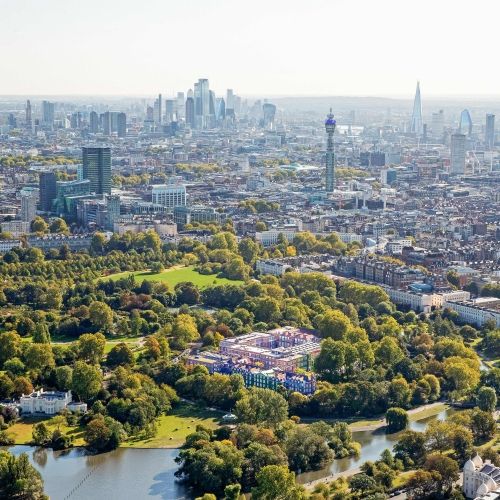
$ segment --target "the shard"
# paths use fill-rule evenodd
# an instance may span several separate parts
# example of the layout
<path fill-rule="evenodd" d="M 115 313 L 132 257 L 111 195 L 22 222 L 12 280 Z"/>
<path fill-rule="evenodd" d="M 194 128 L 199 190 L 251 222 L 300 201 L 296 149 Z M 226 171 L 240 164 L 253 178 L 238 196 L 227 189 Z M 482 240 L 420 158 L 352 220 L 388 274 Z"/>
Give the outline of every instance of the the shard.
<path fill-rule="evenodd" d="M 421 103 L 420 86 L 418 81 L 417 84 L 414 102 L 412 117 L 411 121 L 410 132 L 415 134 L 417 136 L 422 136 L 423 132 L 422 107 Z"/>

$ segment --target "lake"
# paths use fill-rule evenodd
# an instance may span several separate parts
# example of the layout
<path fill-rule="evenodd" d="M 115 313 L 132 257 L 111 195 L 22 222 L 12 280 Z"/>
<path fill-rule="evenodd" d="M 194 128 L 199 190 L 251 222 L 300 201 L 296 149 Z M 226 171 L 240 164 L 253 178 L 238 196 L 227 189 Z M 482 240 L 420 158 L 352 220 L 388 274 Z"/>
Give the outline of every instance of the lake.
<path fill-rule="evenodd" d="M 111 452 L 95 456 L 86 454 L 84 449 L 76 448 L 64 452 L 26 446 L 13 446 L 8 449 L 16 455 L 26 452 L 34 466 L 40 471 L 45 483 L 45 490 L 52 500 L 102 500 L 154 499 L 177 500 L 187 500 L 192 498 L 187 489 L 177 482 L 174 475 L 177 465 L 174 460 L 178 453 L 177 449 L 139 449 L 121 448 Z M 386 434 L 383 429 L 370 431 L 353 431 L 353 439 L 362 445 L 360 457 L 335 460 L 322 470 L 300 474 L 298 480 L 303 483 L 359 467 L 365 461 L 378 459 L 382 451 L 387 448 L 392 449 L 401 433 Z M 444 420 L 456 410 L 444 409 L 440 413 L 411 423 L 410 428 L 417 431 L 423 431 L 429 422 L 437 419 Z"/>
<path fill-rule="evenodd" d="M 45 483 L 45 491 L 52 500 L 102 500 L 133 500 L 146 498 L 172 500 L 191 499 L 190 495 L 186 494 L 186 489 L 176 482 L 174 475 L 177 465 L 174 460 L 178 453 L 177 449 L 132 449 L 122 448 L 100 455 L 87 455 L 83 449 L 75 448 L 65 452 L 55 452 L 49 449 L 37 448 L 26 446 L 9 447 L 10 452 L 16 455 L 26 451 L 32 463 L 41 473 Z"/>

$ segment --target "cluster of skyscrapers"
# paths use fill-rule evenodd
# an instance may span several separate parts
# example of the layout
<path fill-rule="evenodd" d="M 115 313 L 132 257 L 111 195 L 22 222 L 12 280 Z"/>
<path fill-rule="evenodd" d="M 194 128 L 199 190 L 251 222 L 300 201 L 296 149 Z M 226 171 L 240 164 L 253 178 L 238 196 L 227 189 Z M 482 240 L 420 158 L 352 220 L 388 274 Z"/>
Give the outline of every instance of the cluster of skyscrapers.
<path fill-rule="evenodd" d="M 466 171 L 466 165 L 467 151 L 474 150 L 478 146 L 485 150 L 489 151 L 493 150 L 495 143 L 495 115 L 490 113 L 486 114 L 482 137 L 478 137 L 474 132 L 474 126 L 469 109 L 464 109 L 460 114 L 458 122 L 458 127 L 454 130 L 449 139 L 450 151 L 450 174 L 464 175 Z M 427 130 L 427 124 L 423 122 L 420 82 L 417 82 L 417 84 L 409 130 L 411 134 L 414 134 L 420 141 L 427 142 L 430 140 L 443 141 L 445 130 L 445 118 L 443 109 L 433 113 L 431 119 L 431 130 Z"/>

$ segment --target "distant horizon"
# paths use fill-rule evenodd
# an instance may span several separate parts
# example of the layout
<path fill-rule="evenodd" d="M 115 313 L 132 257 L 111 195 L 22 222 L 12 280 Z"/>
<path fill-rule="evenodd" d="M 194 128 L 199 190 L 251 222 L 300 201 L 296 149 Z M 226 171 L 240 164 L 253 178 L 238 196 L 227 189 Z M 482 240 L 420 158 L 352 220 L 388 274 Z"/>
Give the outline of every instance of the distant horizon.
<path fill-rule="evenodd" d="M 413 101 L 415 95 L 399 94 L 296 94 L 241 94 L 234 92 L 243 99 L 291 99 L 295 98 L 299 99 L 304 98 L 316 99 L 335 98 L 404 100 Z M 159 93 L 165 98 L 174 98 L 177 93 L 168 93 L 159 91 L 155 93 L 89 93 L 20 93 L 0 94 L 0 99 L 7 98 L 47 98 L 64 97 L 72 98 L 84 97 L 115 98 L 148 99 L 155 98 Z M 422 91 L 422 101 L 468 99 L 472 99 L 484 101 L 495 99 L 500 100 L 500 93 L 487 95 L 485 94 L 424 94 Z M 225 91 L 215 92 L 218 96 L 225 97 Z M 187 92 L 184 90 L 179 90 L 179 92 Z"/>

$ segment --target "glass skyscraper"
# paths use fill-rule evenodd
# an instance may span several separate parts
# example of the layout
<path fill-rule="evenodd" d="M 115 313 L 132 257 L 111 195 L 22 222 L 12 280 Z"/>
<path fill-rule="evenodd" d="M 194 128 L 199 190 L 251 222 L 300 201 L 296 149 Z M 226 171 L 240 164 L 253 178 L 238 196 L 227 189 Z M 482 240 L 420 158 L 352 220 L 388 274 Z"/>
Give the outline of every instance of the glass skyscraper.
<path fill-rule="evenodd" d="M 83 163 L 83 178 L 90 180 L 90 191 L 96 194 L 111 194 L 111 152 L 109 147 L 82 147 Z"/>

